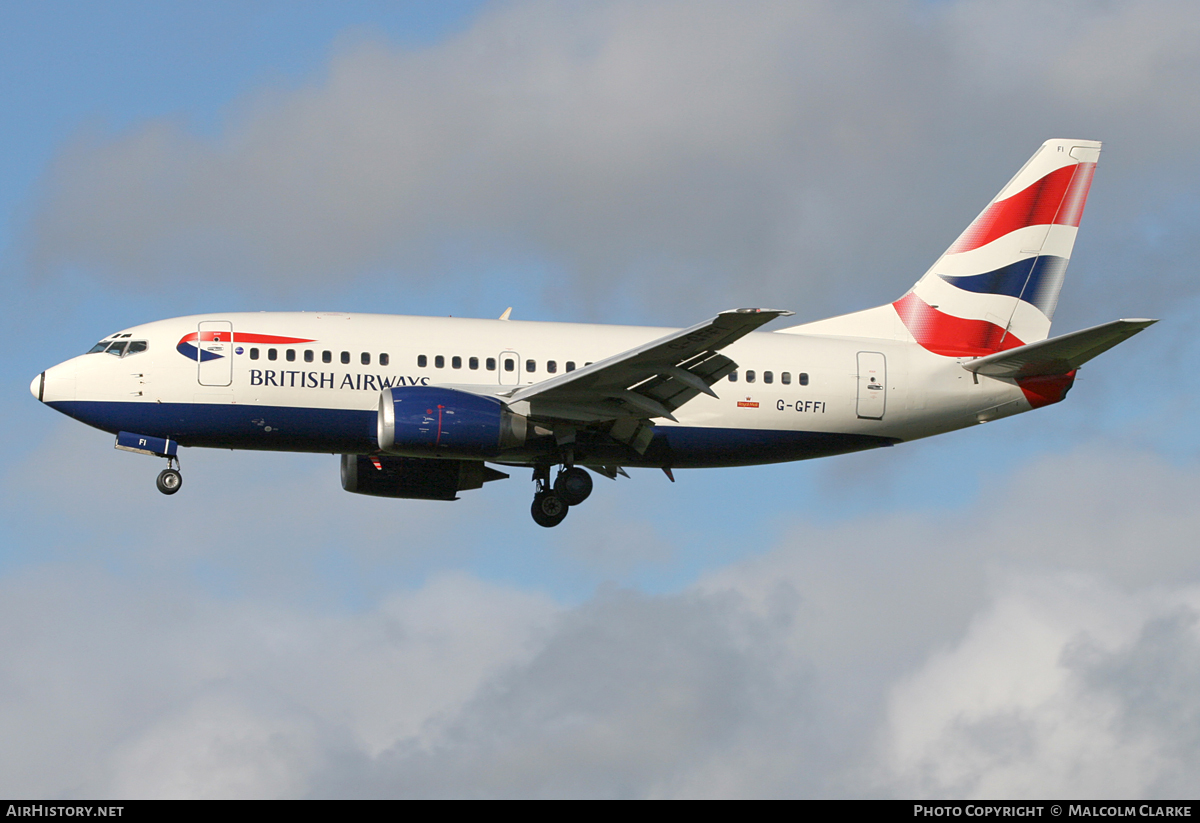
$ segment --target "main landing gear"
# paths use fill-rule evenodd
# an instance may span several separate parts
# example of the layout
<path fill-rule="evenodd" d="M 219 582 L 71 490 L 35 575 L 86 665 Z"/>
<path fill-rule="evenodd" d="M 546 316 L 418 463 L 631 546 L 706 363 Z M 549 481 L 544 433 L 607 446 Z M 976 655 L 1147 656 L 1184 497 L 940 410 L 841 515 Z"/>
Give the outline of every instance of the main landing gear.
<path fill-rule="evenodd" d="M 174 458 L 168 457 L 168 468 L 162 471 L 158 476 L 156 483 L 158 490 L 165 495 L 172 495 L 179 491 L 182 485 L 182 475 L 178 468 L 178 461 Z"/>
<path fill-rule="evenodd" d="M 565 519 L 570 507 L 581 504 L 591 493 L 593 486 L 592 478 L 588 472 L 580 467 L 570 466 L 560 470 L 552 486 L 550 482 L 550 465 L 543 465 L 535 468 L 534 477 L 537 487 L 531 509 L 533 519 L 538 525 L 549 528 L 557 525 Z"/>

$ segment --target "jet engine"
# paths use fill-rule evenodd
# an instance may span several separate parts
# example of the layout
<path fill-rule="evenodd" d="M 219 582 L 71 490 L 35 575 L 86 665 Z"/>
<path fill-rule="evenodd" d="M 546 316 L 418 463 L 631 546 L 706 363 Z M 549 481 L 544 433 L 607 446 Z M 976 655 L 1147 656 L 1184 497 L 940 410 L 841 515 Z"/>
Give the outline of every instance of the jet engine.
<path fill-rule="evenodd" d="M 480 488 L 486 482 L 507 478 L 509 475 L 486 466 L 481 461 L 342 454 L 341 462 L 341 481 L 343 489 L 354 493 L 385 497 L 443 500 L 455 500 L 458 491 Z"/>
<path fill-rule="evenodd" d="M 477 459 L 495 457 L 505 450 L 521 446 L 526 442 L 528 419 L 509 410 L 499 399 L 436 386 L 411 386 L 385 389 L 380 398 L 377 427 L 377 443 L 384 453 L 414 456 L 463 457 Z"/>

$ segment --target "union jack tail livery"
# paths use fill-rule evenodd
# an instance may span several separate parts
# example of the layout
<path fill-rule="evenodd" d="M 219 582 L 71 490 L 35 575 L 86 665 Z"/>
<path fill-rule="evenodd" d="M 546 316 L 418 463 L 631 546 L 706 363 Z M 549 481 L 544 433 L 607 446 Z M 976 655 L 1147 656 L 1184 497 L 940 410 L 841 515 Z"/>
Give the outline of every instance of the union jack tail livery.
<path fill-rule="evenodd" d="M 950 356 L 981 356 L 1046 339 L 1101 148 L 1097 141 L 1055 139 L 1047 141 L 907 294 L 892 305 L 915 341 L 934 353 Z"/>

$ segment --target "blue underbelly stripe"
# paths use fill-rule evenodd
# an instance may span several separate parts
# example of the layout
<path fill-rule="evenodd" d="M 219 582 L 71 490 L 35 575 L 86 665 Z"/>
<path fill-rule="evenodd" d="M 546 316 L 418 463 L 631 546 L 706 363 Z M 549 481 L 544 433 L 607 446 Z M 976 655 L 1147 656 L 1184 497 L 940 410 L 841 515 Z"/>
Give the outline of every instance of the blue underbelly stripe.
<path fill-rule="evenodd" d="M 339 453 L 365 453 L 376 449 L 376 411 L 242 405 L 236 404 L 137 403 L 90 401 L 59 401 L 49 404 L 57 410 L 89 425 L 114 434 L 121 430 L 174 439 L 182 445 L 217 448 Z"/>
<path fill-rule="evenodd" d="M 49 404 L 55 409 L 86 424 L 115 434 L 122 431 L 176 440 L 181 446 L 237 449 L 331 453 L 371 453 L 377 451 L 376 434 L 377 413 L 373 410 L 347 410 L 217 404 L 186 404 L 106 401 L 57 401 Z M 593 450 L 593 457 L 599 459 L 602 453 L 618 465 L 690 468 L 749 465 L 800 460 L 892 445 L 896 439 L 869 435 L 820 432 L 672 426 L 656 428 L 650 447 L 642 457 L 612 442 Z"/>

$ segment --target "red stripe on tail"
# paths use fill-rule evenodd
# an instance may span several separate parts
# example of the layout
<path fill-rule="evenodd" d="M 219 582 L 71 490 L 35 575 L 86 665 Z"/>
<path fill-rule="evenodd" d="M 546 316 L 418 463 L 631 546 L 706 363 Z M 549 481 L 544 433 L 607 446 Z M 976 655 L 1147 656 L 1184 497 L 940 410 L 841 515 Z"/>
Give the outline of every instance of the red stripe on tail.
<path fill-rule="evenodd" d="M 946 314 L 927 304 L 911 292 L 903 298 L 892 304 L 906 327 L 920 345 L 937 354 L 945 356 L 981 356 L 1021 346 L 1023 342 L 997 325 L 987 321 L 962 318 Z"/>
<path fill-rule="evenodd" d="M 1018 229 L 1030 226 L 1055 224 L 1078 227 L 1095 168 L 1096 163 L 1077 163 L 1057 169 L 1016 194 L 992 204 L 967 228 L 946 253 L 960 253 L 979 248 Z"/>

